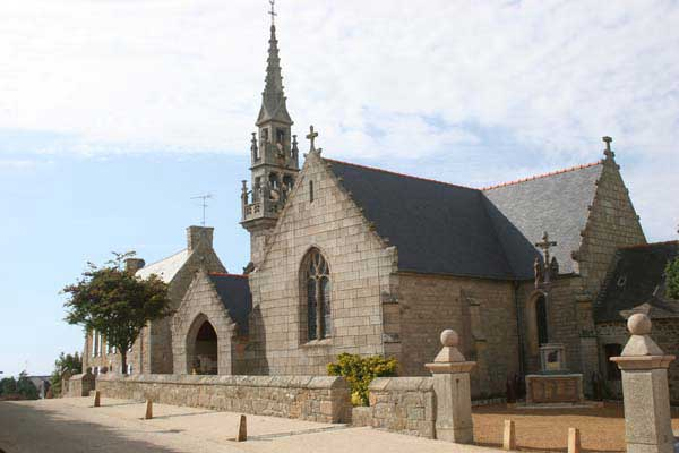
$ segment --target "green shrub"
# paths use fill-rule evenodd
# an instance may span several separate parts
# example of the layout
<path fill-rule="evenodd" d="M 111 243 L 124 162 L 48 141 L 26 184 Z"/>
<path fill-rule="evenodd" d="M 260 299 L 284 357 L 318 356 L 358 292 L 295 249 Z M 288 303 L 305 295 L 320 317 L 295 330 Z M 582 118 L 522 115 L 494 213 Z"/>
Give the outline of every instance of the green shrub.
<path fill-rule="evenodd" d="M 351 386 L 352 394 L 352 404 L 357 405 L 369 406 L 369 393 L 368 388 L 373 379 L 377 377 L 392 376 L 396 376 L 396 371 L 398 364 L 397 360 L 393 358 L 387 359 L 378 356 L 366 357 L 362 357 L 357 354 L 341 353 L 337 358 L 337 363 L 331 363 L 327 365 L 328 374 L 332 376 L 344 376 Z"/>
<path fill-rule="evenodd" d="M 679 257 L 668 263 L 668 264 L 665 270 L 667 282 L 667 288 L 669 297 L 673 299 L 679 299 Z"/>

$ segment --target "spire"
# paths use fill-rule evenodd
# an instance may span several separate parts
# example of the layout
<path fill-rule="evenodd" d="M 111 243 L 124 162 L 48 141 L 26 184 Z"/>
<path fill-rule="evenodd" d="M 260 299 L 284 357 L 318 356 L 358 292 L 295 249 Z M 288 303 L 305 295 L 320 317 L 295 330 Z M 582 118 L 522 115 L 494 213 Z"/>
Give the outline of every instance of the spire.
<path fill-rule="evenodd" d="M 265 86 L 263 94 L 262 105 L 257 122 L 258 126 L 266 121 L 273 120 L 292 125 L 292 121 L 286 107 L 286 99 L 284 94 L 283 83 L 276 30 L 274 19 L 276 15 L 274 7 L 274 0 L 269 0 L 272 8 L 269 13 L 272 17 L 272 23 L 270 27 L 270 33 Z"/>

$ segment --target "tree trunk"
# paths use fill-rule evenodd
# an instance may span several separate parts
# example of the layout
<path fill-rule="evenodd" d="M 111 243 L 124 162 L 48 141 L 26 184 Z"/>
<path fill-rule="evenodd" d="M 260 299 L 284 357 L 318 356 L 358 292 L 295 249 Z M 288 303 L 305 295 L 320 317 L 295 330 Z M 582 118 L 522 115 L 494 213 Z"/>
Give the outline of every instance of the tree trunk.
<path fill-rule="evenodd" d="M 122 372 L 123 376 L 128 374 L 127 357 L 127 352 L 128 351 L 125 350 L 121 351 L 121 364 Z"/>

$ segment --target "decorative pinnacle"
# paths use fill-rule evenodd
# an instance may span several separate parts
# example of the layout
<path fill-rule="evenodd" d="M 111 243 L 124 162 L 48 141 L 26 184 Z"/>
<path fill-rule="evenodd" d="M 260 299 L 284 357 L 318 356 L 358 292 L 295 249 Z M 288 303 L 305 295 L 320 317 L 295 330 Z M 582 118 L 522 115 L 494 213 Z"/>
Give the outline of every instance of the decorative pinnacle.
<path fill-rule="evenodd" d="M 275 0 L 269 0 L 270 6 L 271 4 L 271 9 L 268 13 L 272 18 L 272 26 L 275 25 L 275 16 L 277 16 L 277 14 L 275 11 Z"/>
<path fill-rule="evenodd" d="M 319 134 L 318 133 L 314 131 L 313 126 L 310 126 L 310 133 L 306 138 L 310 140 L 310 151 L 314 151 L 316 150 L 315 141 Z"/>
<path fill-rule="evenodd" d="M 612 160 L 615 154 L 612 152 L 611 148 L 611 144 L 613 140 L 612 138 L 608 136 L 604 136 L 603 138 L 602 136 L 602 141 L 606 144 L 606 148 L 604 151 L 604 155 L 605 155 L 607 159 L 611 159 Z"/>

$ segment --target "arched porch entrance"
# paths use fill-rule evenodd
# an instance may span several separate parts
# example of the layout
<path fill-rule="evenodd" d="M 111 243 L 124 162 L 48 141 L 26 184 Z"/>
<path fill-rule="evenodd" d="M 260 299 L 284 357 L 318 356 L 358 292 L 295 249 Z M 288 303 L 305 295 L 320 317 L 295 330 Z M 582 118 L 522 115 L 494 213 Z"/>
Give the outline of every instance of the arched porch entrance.
<path fill-rule="evenodd" d="M 189 374 L 214 375 L 218 375 L 218 340 L 216 332 L 213 326 L 204 315 L 199 315 L 194 322 L 187 337 L 187 367 Z"/>

